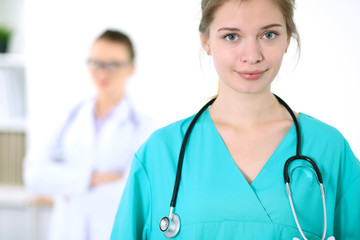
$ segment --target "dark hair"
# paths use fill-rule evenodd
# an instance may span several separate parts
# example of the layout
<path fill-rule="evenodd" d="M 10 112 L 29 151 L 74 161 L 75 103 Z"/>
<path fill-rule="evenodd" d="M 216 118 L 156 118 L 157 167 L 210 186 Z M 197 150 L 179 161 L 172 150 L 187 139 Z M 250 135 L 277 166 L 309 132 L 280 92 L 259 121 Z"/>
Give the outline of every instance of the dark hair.
<path fill-rule="evenodd" d="M 105 40 L 109 41 L 126 45 L 129 51 L 131 60 L 132 62 L 135 58 L 135 53 L 132 42 L 128 36 L 122 32 L 115 30 L 109 29 L 105 31 L 95 40 Z"/>

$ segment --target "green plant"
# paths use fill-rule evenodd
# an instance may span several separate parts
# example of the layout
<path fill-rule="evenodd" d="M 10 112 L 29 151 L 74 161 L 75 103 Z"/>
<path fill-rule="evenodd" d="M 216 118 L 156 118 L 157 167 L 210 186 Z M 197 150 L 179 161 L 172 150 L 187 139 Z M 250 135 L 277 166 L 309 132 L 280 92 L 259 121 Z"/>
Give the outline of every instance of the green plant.
<path fill-rule="evenodd" d="M 11 34 L 11 30 L 5 26 L 0 24 L 0 53 L 3 53 L 7 52 L 8 44 Z"/>
<path fill-rule="evenodd" d="M 6 41 L 10 38 L 11 34 L 11 32 L 9 28 L 3 25 L 0 25 L 0 41 L 3 40 L 1 41 Z"/>

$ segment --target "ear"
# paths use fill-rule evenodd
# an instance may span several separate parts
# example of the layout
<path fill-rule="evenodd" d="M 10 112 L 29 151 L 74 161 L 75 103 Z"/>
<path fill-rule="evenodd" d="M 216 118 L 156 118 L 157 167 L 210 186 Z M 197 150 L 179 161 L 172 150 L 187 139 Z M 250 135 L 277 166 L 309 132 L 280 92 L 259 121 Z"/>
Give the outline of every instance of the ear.
<path fill-rule="evenodd" d="M 208 36 L 207 36 L 203 33 L 201 33 L 200 36 L 201 43 L 202 47 L 207 54 L 210 55 L 211 55 L 211 50 L 210 45 L 208 40 Z"/>
<path fill-rule="evenodd" d="M 128 69 L 129 72 L 129 75 L 133 74 L 135 71 L 136 67 L 134 62 L 133 61 L 129 67 L 129 71 Z"/>

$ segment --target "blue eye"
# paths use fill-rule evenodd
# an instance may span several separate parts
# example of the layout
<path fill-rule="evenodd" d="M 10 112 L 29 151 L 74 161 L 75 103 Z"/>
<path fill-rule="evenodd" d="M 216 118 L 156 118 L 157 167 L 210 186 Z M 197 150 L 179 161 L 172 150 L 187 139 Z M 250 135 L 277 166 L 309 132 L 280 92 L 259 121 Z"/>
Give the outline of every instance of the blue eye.
<path fill-rule="evenodd" d="M 264 38 L 269 40 L 275 38 L 278 34 L 274 32 L 268 32 L 263 35 Z"/>
<path fill-rule="evenodd" d="M 227 40 L 233 42 L 231 41 L 236 41 L 239 37 L 235 34 L 227 34 L 227 36 L 226 34 L 224 38 Z"/>

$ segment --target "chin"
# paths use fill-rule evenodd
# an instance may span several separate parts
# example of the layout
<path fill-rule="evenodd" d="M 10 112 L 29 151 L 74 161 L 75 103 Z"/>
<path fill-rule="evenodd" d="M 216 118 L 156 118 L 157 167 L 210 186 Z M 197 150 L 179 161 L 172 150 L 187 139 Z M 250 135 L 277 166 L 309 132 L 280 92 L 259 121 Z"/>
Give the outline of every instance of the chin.
<path fill-rule="evenodd" d="M 99 87 L 97 92 L 98 92 L 99 95 L 106 96 L 110 94 L 112 92 L 110 90 L 104 87 Z"/>
<path fill-rule="evenodd" d="M 271 92 L 271 86 L 267 84 L 265 86 L 264 82 L 257 82 L 253 81 L 251 82 L 239 82 L 238 84 L 234 84 L 231 86 L 227 86 L 235 92 L 243 94 L 261 94 Z"/>

